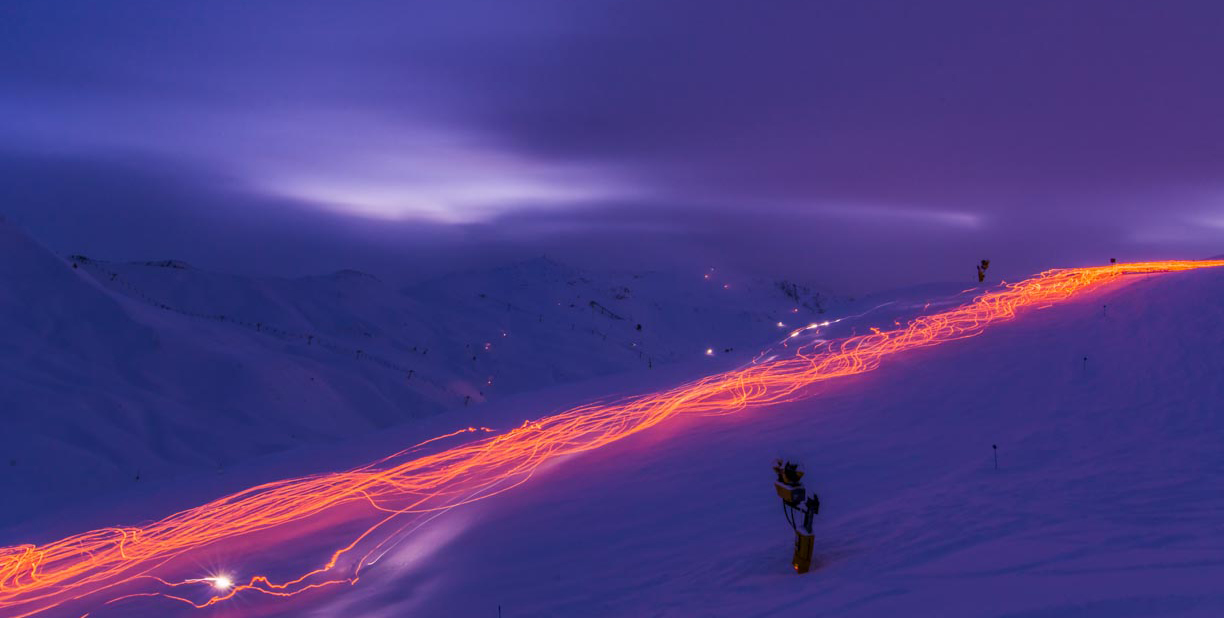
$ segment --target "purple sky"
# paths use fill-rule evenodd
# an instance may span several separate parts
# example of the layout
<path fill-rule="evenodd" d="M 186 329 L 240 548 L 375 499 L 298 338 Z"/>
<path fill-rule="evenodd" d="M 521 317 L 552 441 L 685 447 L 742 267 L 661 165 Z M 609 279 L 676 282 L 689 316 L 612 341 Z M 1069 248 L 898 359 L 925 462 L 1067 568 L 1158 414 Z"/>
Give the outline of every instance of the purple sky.
<path fill-rule="evenodd" d="M 114 259 L 181 258 L 217 270 L 293 274 L 356 267 L 388 276 L 424 275 L 544 253 L 578 263 L 699 269 L 708 266 L 790 275 L 856 292 L 921 280 L 973 278 L 972 263 L 988 256 L 997 275 L 1016 277 L 1045 267 L 1153 257 L 1203 257 L 1224 252 L 1224 9 L 1218 0 L 949 2 L 804 1 L 536 2 L 134 2 L 12 0 L 0 5 L 0 211 L 57 250 Z"/>

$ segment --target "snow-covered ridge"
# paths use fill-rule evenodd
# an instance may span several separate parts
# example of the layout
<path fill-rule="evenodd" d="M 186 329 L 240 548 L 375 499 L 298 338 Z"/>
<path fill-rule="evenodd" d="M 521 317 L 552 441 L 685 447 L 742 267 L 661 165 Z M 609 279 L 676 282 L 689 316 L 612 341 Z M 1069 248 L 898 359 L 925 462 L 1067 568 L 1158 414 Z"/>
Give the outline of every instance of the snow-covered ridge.
<path fill-rule="evenodd" d="M 0 420 L 7 429 L 0 438 L 0 459 L 10 473 L 2 477 L 0 489 L 18 491 L 27 498 L 3 516 L 12 522 L 63 499 L 65 483 L 86 494 L 119 484 L 170 478 L 184 472 L 225 468 L 241 460 L 303 444 L 328 442 L 449 410 L 461 412 L 486 400 L 603 375 L 650 370 L 664 364 L 716 356 L 749 356 L 792 324 L 810 321 L 841 300 L 792 284 L 724 278 L 720 273 L 599 273 L 584 271 L 544 258 L 427 282 L 401 290 L 357 270 L 303 278 L 246 277 L 203 271 L 176 259 L 117 264 L 84 256 L 56 257 L 9 223 L 0 223 L 0 328 L 6 335 L 0 343 Z"/>

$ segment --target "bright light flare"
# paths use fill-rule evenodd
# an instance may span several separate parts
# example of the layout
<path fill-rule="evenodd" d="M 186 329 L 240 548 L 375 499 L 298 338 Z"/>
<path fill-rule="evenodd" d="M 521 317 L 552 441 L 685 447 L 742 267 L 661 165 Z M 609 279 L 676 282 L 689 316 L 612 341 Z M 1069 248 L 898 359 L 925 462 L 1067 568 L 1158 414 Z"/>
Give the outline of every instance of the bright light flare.
<path fill-rule="evenodd" d="M 979 295 L 968 303 L 941 313 L 918 316 L 902 326 L 836 340 L 811 341 L 788 350 L 789 355 L 703 378 L 665 391 L 587 404 L 497 434 L 422 455 L 424 446 L 468 432 L 491 431 L 472 427 L 440 436 L 356 469 L 263 484 L 141 526 L 102 528 L 40 545 L 27 544 L 0 548 L 0 615 L 19 618 L 57 609 L 63 615 L 66 603 L 103 605 L 124 599 L 162 597 L 202 607 L 218 604 L 246 590 L 272 596 L 290 596 L 315 588 L 358 581 L 362 568 L 394 546 L 402 536 L 437 513 L 512 489 L 527 480 L 545 461 L 602 447 L 681 415 L 731 414 L 752 406 L 763 406 L 802 399 L 812 384 L 875 370 L 888 356 L 979 335 L 991 324 L 1012 319 L 1021 310 L 1043 308 L 1130 274 L 1178 271 L 1224 266 L 1224 260 L 1151 262 L 1056 270 Z M 262 556 L 278 556 L 281 545 L 259 546 L 251 533 L 288 527 L 324 513 L 339 518 L 342 508 L 366 528 L 349 543 L 336 549 L 314 569 L 281 583 L 258 574 L 240 582 L 219 574 L 209 579 L 216 595 L 200 603 L 173 592 L 176 587 L 202 580 L 173 582 L 160 578 L 162 566 L 218 541 L 239 539 L 246 542 L 244 560 L 256 565 Z M 364 514 L 355 514 L 355 505 L 365 505 Z"/>

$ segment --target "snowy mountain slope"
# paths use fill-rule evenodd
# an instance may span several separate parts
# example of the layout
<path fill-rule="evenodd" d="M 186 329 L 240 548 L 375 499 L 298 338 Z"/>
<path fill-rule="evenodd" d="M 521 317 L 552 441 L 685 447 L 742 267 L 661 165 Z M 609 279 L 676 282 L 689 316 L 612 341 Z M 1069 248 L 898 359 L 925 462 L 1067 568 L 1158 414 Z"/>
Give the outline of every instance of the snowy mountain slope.
<path fill-rule="evenodd" d="M 398 291 L 369 275 L 351 271 L 300 279 L 250 278 L 201 272 L 179 261 L 114 264 L 79 258 L 82 267 L 109 288 L 153 305 L 248 328 L 293 341 L 329 342 L 349 355 L 361 354 L 452 391 L 438 404 L 448 408 L 470 395 L 474 400 L 617 371 L 651 368 L 654 364 L 692 358 L 709 350 L 719 355 L 768 340 L 789 323 L 806 323 L 845 301 L 788 282 L 732 281 L 712 274 L 682 278 L 661 273 L 590 273 L 541 258 L 490 270 L 453 275 Z"/>
<path fill-rule="evenodd" d="M 152 342 L 152 333 L 129 318 L 117 303 L 95 285 L 74 275 L 62 261 L 11 226 L 0 221 L 0 279 L 5 283 L 0 289 L 0 316 L 7 336 L 0 340 L 4 353 L 0 359 L 11 361 L 34 355 L 40 359 L 66 361 L 72 355 L 86 361 L 99 347 L 130 346 L 135 355 L 147 350 Z M 42 352 L 50 347 L 67 353 L 58 359 Z"/>
<path fill-rule="evenodd" d="M 593 452 L 558 461 L 512 492 L 444 513 L 410 536 L 354 586 L 265 604 L 227 606 L 232 615 L 488 616 L 502 609 L 504 616 L 769 616 L 780 614 L 882 616 L 1214 616 L 1223 608 L 1220 511 L 1224 510 L 1224 380 L 1224 272 L 1210 270 L 1130 279 L 1045 310 L 1032 310 L 975 338 L 895 356 L 876 372 L 828 383 L 808 400 L 721 417 L 681 418 Z M 457 417 L 445 415 L 347 443 L 343 453 L 305 452 L 234 467 L 229 486 L 349 465 L 461 426 Z M 799 577 L 789 570 L 791 534 L 781 515 L 768 462 L 780 454 L 806 463 L 809 486 L 821 493 L 816 572 Z M 570 386 L 560 395 L 526 394 L 472 410 L 473 422 L 501 428 L 591 398 L 657 389 L 626 374 L 613 381 Z M 165 504 L 159 492 L 128 492 L 125 521 L 156 516 L 225 493 L 214 482 L 179 486 L 176 504 Z M 205 567 L 245 576 L 243 547 L 210 549 Z M 170 603 L 123 606 L 97 615 L 198 615 L 197 610 Z M 838 324 L 854 329 L 886 325 L 892 316 L 876 313 Z M 887 306 L 919 311 L 927 303 L 912 297 Z M 284 562 L 284 573 L 298 573 L 315 563 Z M 999 444 L 1000 469 L 993 469 L 990 444 Z M 98 522 L 82 516 L 86 530 Z"/>
<path fill-rule="evenodd" d="M 926 616 L 1212 616 L 1223 613 L 1224 453 L 1224 272 L 1208 270 L 1133 278 L 992 328 L 979 337 L 891 357 L 879 371 L 827 383 L 809 399 L 725 417 L 680 418 L 593 452 L 554 462 L 516 490 L 433 517 L 352 586 L 304 595 L 281 603 L 236 603 L 219 610 L 226 615 L 487 616 L 630 616 L 915 615 Z M 412 419 L 394 405 L 423 392 L 371 358 L 405 344 L 392 335 L 357 356 L 344 347 L 376 337 L 344 330 L 361 318 L 378 329 L 410 303 L 422 323 L 459 332 L 496 324 L 499 311 L 521 315 L 514 332 L 565 332 L 560 317 L 576 311 L 598 325 L 686 314 L 684 302 L 716 304 L 721 284 L 676 294 L 677 284 L 661 275 L 639 289 L 669 290 L 682 301 L 654 306 L 613 276 L 602 282 L 549 263 L 521 265 L 391 292 L 367 277 L 348 272 L 319 282 L 216 279 L 158 298 L 143 290 L 175 291 L 161 278 L 190 270 L 179 264 L 122 266 L 79 261 L 76 270 L 13 231 L 4 244 L 6 364 L 2 384 L 6 429 L 0 446 L 13 454 L 3 489 L 23 499 L 7 506 L 0 530 L 5 543 L 48 540 L 83 530 L 156 518 L 260 482 L 356 465 L 415 442 L 473 424 L 505 429 L 588 400 L 662 388 L 754 357 L 746 346 L 708 359 L 696 353 L 669 365 L 503 396 L 460 413 Z M 818 570 L 801 578 L 789 570 L 791 534 L 773 491 L 769 462 L 778 454 L 803 461 L 824 505 L 817 523 Z M 942 284 L 850 302 L 827 312 L 823 336 L 844 336 L 966 300 L 973 292 Z M 205 309 L 247 311 L 279 323 L 214 318 L 174 306 L 207 285 L 226 302 Z M 755 301 L 714 315 L 747 337 L 778 310 Z M 199 616 L 199 611 L 170 603 L 106 607 L 95 615 Z M 242 544 L 209 547 L 203 568 L 243 571 Z M 275 572 L 300 573 L 317 565 L 286 553 Z M 289 328 L 315 328 L 319 339 L 303 344 Z M 134 483 L 129 462 L 157 462 Z M 692 347 L 692 329 L 660 343 Z M 611 350 L 568 344 L 557 334 L 554 350 Z M 323 299 L 345 294 L 362 299 L 351 307 Z M 474 309 L 457 301 L 474 296 L 489 303 Z M 550 330 L 529 331 L 531 313 Z M 999 445 L 1000 469 L 993 469 L 991 444 Z M 311 543 L 344 542 L 312 534 Z M 72 501 L 78 512 L 54 508 Z"/>
<path fill-rule="evenodd" d="M 729 348 L 776 337 L 775 318 L 789 308 L 811 313 L 776 287 L 754 293 L 721 289 L 696 276 L 689 287 L 708 287 L 707 295 L 676 303 L 671 288 L 638 286 L 633 293 L 641 302 L 666 307 L 643 317 L 643 329 L 596 311 L 590 301 L 630 314 L 615 296 L 625 294 L 618 283 L 595 283 L 599 276 L 544 262 L 516 265 L 515 291 L 497 287 L 505 272 L 472 273 L 455 279 L 455 289 L 435 282 L 405 293 L 353 270 L 302 279 L 249 278 L 203 272 L 177 261 L 116 265 L 81 257 L 59 259 L 7 223 L 0 223 L 0 420 L 0 489 L 23 497 L 0 515 L 0 522 L 18 522 L 68 502 L 140 482 L 165 481 L 195 472 L 224 470 L 245 459 L 305 444 L 322 444 L 485 400 L 596 376 L 647 368 L 681 359 L 706 360 L 701 351 L 715 344 Z M 588 303 L 580 309 L 535 300 L 536 289 L 555 297 L 579 277 Z M 682 329 L 672 329 L 665 316 L 688 311 Z M 715 304 L 712 310 L 693 311 L 683 302 Z M 464 286 L 490 290 L 484 299 Z M 507 311 L 503 298 L 517 303 Z"/>
<path fill-rule="evenodd" d="M 364 373 L 356 363 L 337 363 L 332 355 L 294 349 L 267 338 L 255 338 L 207 323 L 189 321 L 113 295 L 9 226 L 0 226 L 3 237 L 2 275 L 0 381 L 0 455 L 4 464 L 0 484 L 8 494 L 22 496 L 2 512 L 6 521 L 18 521 L 52 505 L 139 480 L 170 477 L 192 469 L 214 470 L 259 453 L 274 451 L 302 441 L 328 440 L 391 424 L 420 413 L 423 401 L 391 376 Z"/>
<path fill-rule="evenodd" d="M 997 327 L 980 337 L 898 357 L 876 372 L 843 380 L 806 401 L 724 417 L 681 420 L 555 466 L 518 491 L 488 500 L 425 532 L 399 555 L 400 568 L 387 567 L 316 611 L 294 614 L 324 616 L 342 611 L 371 616 L 489 616 L 501 606 L 504 616 L 746 616 L 807 615 L 866 616 L 1217 616 L 1224 613 L 1224 446 L 1224 272 L 1204 271 L 1137 279 Z M 824 504 L 817 520 L 818 570 L 799 577 L 789 569 L 791 535 L 771 486 L 770 460 L 779 455 L 800 459 Z M 993 469 L 991 444 L 998 444 L 1000 469 Z"/>
<path fill-rule="evenodd" d="M 524 314 L 528 319 L 535 316 L 570 322 L 572 330 L 589 332 L 618 343 L 622 350 L 657 363 L 690 358 L 708 348 L 718 355 L 736 350 L 736 346 L 757 345 L 772 338 L 774 333 L 821 318 L 830 308 L 845 306 L 848 300 L 782 280 L 769 281 L 722 274 L 713 270 L 698 276 L 680 276 L 659 272 L 630 273 L 614 272 L 588 273 L 545 258 L 539 258 L 485 272 L 458 274 L 411 287 L 405 292 L 444 308 L 468 304 L 474 297 L 484 301 L 478 307 L 486 312 L 480 319 L 496 321 L 506 314 Z"/>
<path fill-rule="evenodd" d="M 1030 312 L 979 337 L 896 357 L 875 372 L 830 383 L 805 401 L 723 417 L 679 419 L 594 452 L 560 461 L 512 492 L 448 512 L 420 530 L 351 589 L 287 602 L 272 615 L 470 616 L 516 616 L 772 616 L 781 614 L 875 616 L 1216 616 L 1224 609 L 1221 519 L 1224 508 L 1224 302 L 1224 272 L 1203 271 L 1131 279 L 1046 310 Z M 789 568 L 791 533 L 780 512 L 768 464 L 778 454 L 802 460 L 824 505 L 817 522 L 818 570 L 798 577 Z M 991 444 L 999 444 L 999 470 L 993 469 Z"/>

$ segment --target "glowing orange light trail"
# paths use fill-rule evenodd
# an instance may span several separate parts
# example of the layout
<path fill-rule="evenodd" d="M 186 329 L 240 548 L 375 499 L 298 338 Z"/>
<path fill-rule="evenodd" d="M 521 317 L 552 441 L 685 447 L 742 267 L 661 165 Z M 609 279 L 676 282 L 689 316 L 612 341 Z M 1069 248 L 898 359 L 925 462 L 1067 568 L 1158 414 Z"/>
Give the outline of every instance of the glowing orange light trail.
<path fill-rule="evenodd" d="M 898 328 L 801 347 L 789 359 L 773 360 L 704 378 L 670 390 L 611 402 L 587 404 L 507 431 L 427 455 L 416 455 L 424 445 L 464 433 L 491 430 L 471 428 L 439 437 L 357 469 L 266 483 L 139 527 L 102 528 L 50 543 L 0 548 L 0 614 L 17 617 L 30 616 L 86 598 L 95 608 L 123 598 L 158 596 L 202 607 L 225 601 L 247 590 L 280 597 L 335 584 L 356 582 L 362 570 L 393 546 L 402 531 L 414 522 L 410 515 L 436 512 L 494 495 L 524 482 L 541 464 L 560 456 L 595 449 L 651 427 L 679 414 L 720 414 L 797 399 L 801 389 L 821 381 L 871 371 L 888 355 L 978 335 L 991 323 L 1012 318 L 1019 309 L 1044 307 L 1127 274 L 1177 271 L 1224 266 L 1224 260 L 1148 262 L 1051 271 L 979 296 L 959 308 L 917 318 Z M 371 525 L 315 569 L 279 584 L 260 574 L 241 581 L 217 574 L 167 581 L 157 571 L 177 558 L 209 544 L 303 522 L 345 506 L 378 512 Z M 208 586 L 211 595 L 199 602 L 167 591 L 185 586 Z M 135 593 L 128 589 L 147 585 Z"/>

